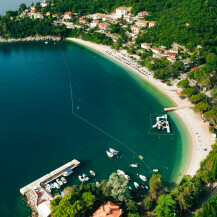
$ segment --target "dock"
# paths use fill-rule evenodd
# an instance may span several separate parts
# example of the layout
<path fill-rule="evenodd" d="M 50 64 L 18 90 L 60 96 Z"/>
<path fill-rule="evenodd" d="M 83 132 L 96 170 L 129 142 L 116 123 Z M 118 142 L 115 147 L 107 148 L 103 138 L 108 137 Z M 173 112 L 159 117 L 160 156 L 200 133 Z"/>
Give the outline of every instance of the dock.
<path fill-rule="evenodd" d="M 38 206 L 38 200 L 39 200 L 38 196 L 33 188 L 34 187 L 35 187 L 40 191 L 42 195 L 40 198 L 40 200 L 46 199 L 45 200 L 48 202 L 54 198 L 52 194 L 46 191 L 47 190 L 43 187 L 47 184 L 53 181 L 62 176 L 64 172 L 68 169 L 74 169 L 80 165 L 80 162 L 75 159 L 58 168 L 51 172 L 36 180 L 20 189 L 20 193 L 27 198 L 27 202 L 30 207 L 32 208 L 33 212 L 38 213 L 37 204 Z"/>
<path fill-rule="evenodd" d="M 178 107 L 170 107 L 168 108 L 164 108 L 164 111 L 174 111 L 178 109 Z"/>

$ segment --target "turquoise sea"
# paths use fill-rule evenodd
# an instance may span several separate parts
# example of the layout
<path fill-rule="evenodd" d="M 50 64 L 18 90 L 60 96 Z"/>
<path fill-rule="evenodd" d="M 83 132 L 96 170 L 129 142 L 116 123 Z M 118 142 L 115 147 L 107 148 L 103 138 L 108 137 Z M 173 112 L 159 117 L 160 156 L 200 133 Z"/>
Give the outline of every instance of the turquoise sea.
<path fill-rule="evenodd" d="M 79 184 L 78 175 L 84 172 L 88 174 L 90 169 L 96 172 L 96 180 L 91 178 L 93 182 L 108 178 L 110 174 L 118 169 L 124 170 L 134 180 L 142 184 L 137 175 L 142 174 L 150 178 L 152 174 L 150 170 L 157 168 L 163 176 L 163 180 L 170 183 L 175 181 L 186 162 L 188 149 L 188 139 L 186 130 L 174 114 L 169 114 L 169 119 L 171 126 L 171 135 L 164 135 L 167 133 L 160 133 L 156 130 L 149 132 L 151 125 L 151 114 L 163 114 L 163 108 L 173 105 L 171 101 L 136 75 L 122 66 L 95 52 L 70 42 L 50 42 L 46 44 L 42 42 L 27 42 L 23 43 L 0 44 L 0 142 L 1 148 L 0 169 L 1 173 L 0 188 L 2 199 L 0 206 L 0 216 L 8 217 L 15 216 L 30 216 L 31 213 L 24 198 L 19 193 L 20 188 L 73 159 L 79 160 L 81 165 L 69 179 L 69 184 Z M 110 147 L 120 151 L 119 158 L 109 159 L 104 151 Z M 72 99 L 74 112 L 87 121 L 92 124 L 92 126 L 72 114 Z M 132 163 L 137 163 L 141 166 L 137 169 L 128 167 Z M 137 155 L 143 155 L 144 162 L 140 161 Z"/>

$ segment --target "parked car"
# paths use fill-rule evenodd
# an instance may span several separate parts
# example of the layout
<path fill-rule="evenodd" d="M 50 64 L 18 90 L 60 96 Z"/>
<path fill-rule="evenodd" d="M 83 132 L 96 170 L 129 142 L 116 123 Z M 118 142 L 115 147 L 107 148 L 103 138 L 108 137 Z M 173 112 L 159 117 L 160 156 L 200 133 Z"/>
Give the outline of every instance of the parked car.
<path fill-rule="evenodd" d="M 37 194 L 39 198 L 40 196 L 41 198 L 41 194 L 39 190 L 34 186 L 33 188 Z"/>

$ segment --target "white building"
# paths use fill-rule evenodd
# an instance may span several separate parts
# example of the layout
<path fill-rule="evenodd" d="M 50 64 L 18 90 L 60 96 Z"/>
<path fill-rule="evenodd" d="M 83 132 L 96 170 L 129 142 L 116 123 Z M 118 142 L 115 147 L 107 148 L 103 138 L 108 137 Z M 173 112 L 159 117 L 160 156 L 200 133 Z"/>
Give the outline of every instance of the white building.
<path fill-rule="evenodd" d="M 72 19 L 72 13 L 70 12 L 66 12 L 63 17 L 64 20 L 71 19 Z"/>
<path fill-rule="evenodd" d="M 172 56 L 170 56 L 166 58 L 168 59 L 168 60 L 173 63 L 176 62 L 176 58 Z"/>
<path fill-rule="evenodd" d="M 82 24 L 86 24 L 87 22 L 87 21 L 82 19 L 78 21 L 80 22 L 78 23 Z"/>
<path fill-rule="evenodd" d="M 109 28 L 109 24 L 107 23 L 99 23 L 98 25 L 99 29 L 104 30 L 110 29 Z"/>
<path fill-rule="evenodd" d="M 104 16 L 104 14 L 98 13 L 94 14 L 93 15 L 93 19 L 102 19 Z"/>
<path fill-rule="evenodd" d="M 108 17 L 107 16 L 103 16 L 102 19 L 104 22 L 108 20 Z"/>
<path fill-rule="evenodd" d="M 151 45 L 152 44 L 147 43 L 143 43 L 142 42 L 141 47 L 147 50 L 149 50 Z"/>
<path fill-rule="evenodd" d="M 150 14 L 148 13 L 150 12 L 144 11 L 138 13 L 138 17 L 142 18 Z"/>
<path fill-rule="evenodd" d="M 137 23 L 138 26 L 142 27 L 146 27 L 149 22 L 144 20 L 139 20 Z"/>
<path fill-rule="evenodd" d="M 91 29 L 92 28 L 96 28 L 97 27 L 99 22 L 97 21 L 99 20 L 93 20 L 90 24 Z"/>
<path fill-rule="evenodd" d="M 133 34 L 139 34 L 140 30 L 141 29 L 137 26 L 132 26 L 131 29 Z"/>
<path fill-rule="evenodd" d="M 48 2 L 43 2 L 42 4 L 41 2 L 41 7 L 47 7 L 48 6 Z"/>
<path fill-rule="evenodd" d="M 42 202 L 42 203 L 38 205 L 37 209 L 38 211 L 41 215 L 41 216 L 45 217 L 49 217 L 51 213 L 51 211 L 47 204 L 45 203 L 47 202 Z"/>
<path fill-rule="evenodd" d="M 173 48 L 168 51 L 172 53 L 178 54 L 178 49 L 175 49 Z"/>
<path fill-rule="evenodd" d="M 133 18 L 129 16 L 125 16 L 124 18 L 123 16 L 124 20 L 125 20 L 129 23 L 132 23 L 133 22 Z"/>
<path fill-rule="evenodd" d="M 35 13 L 33 13 L 34 19 L 44 19 L 44 16 L 39 12 Z"/>
<path fill-rule="evenodd" d="M 150 21 L 149 23 L 149 27 L 151 27 L 155 26 L 156 21 L 155 23 L 155 21 Z"/>
<path fill-rule="evenodd" d="M 120 7 L 116 9 L 116 13 L 119 17 L 124 16 L 128 14 L 128 12 L 127 8 L 123 7 Z"/>
<path fill-rule="evenodd" d="M 162 50 L 158 48 L 151 48 L 152 52 L 154 53 L 158 53 L 158 54 L 162 53 Z"/>

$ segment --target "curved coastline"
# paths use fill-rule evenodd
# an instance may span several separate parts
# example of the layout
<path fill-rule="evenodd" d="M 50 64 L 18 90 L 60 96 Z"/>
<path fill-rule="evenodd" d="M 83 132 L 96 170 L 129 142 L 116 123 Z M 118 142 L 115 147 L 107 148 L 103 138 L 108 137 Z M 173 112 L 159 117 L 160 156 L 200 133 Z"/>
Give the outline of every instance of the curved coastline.
<path fill-rule="evenodd" d="M 119 55 L 120 53 L 110 48 L 109 46 L 101 45 L 75 38 L 67 38 L 65 39 L 74 42 L 92 49 L 102 54 L 129 69 L 150 84 L 159 91 L 172 101 L 178 108 L 173 114 L 180 120 L 186 129 L 188 133 L 185 143 L 187 139 L 187 144 L 189 151 L 187 154 L 183 153 L 185 155 L 184 160 L 185 161 L 181 167 L 181 171 L 183 175 L 187 174 L 193 176 L 200 167 L 200 162 L 205 159 L 210 150 L 212 149 L 211 146 L 214 142 L 211 138 L 211 134 L 209 131 L 207 123 L 203 123 L 202 119 L 199 114 L 195 114 L 192 108 L 192 104 L 187 99 L 181 100 L 178 94 L 176 94 L 182 90 L 176 87 L 177 82 L 175 82 L 170 86 L 167 85 L 159 80 L 153 78 L 153 76 L 146 68 L 146 72 L 144 74 L 132 66 L 120 60 L 115 54 Z M 207 151 L 203 151 L 203 147 L 207 149 Z M 130 57 L 128 61 L 132 61 Z M 179 181 L 181 177 L 176 180 Z"/>

